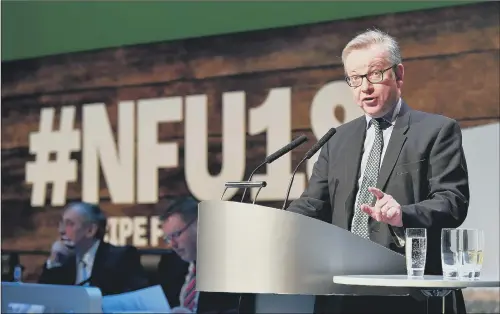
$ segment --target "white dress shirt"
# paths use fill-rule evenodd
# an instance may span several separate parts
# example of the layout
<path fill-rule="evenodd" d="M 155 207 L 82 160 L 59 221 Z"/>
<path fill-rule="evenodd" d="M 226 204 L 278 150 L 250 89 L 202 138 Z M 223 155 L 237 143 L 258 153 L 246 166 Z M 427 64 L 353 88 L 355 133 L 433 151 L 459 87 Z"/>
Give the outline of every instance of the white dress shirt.
<path fill-rule="evenodd" d="M 96 253 L 100 243 L 98 239 L 82 257 L 76 256 L 77 270 L 75 284 L 78 284 L 86 280 L 91 276 L 94 262 Z"/>

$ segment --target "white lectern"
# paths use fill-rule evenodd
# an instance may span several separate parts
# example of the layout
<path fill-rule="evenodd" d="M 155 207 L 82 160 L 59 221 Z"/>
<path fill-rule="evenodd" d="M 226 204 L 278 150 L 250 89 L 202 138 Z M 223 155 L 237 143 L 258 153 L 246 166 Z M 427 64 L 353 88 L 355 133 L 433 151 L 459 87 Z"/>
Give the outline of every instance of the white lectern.
<path fill-rule="evenodd" d="M 299 214 L 278 209 L 252 204 L 214 200 L 201 202 L 199 206 L 198 221 L 197 290 L 209 292 L 252 293 L 256 294 L 256 312 L 261 313 L 313 313 L 314 295 L 348 294 L 391 295 L 408 295 L 408 290 L 385 288 L 355 287 L 334 284 L 332 276 L 366 274 L 380 275 L 393 274 L 406 274 L 405 257 L 371 241 L 359 237 L 346 230 L 325 222 Z"/>

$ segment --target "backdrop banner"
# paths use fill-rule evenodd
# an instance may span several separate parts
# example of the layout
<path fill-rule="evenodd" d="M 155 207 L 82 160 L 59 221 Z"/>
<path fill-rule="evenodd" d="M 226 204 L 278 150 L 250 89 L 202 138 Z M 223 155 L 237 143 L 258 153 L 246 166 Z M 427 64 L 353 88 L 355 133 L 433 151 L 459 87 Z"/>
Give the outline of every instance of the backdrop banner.
<path fill-rule="evenodd" d="M 99 204 L 110 218 L 106 239 L 115 244 L 131 244 L 141 248 L 162 247 L 158 215 L 167 203 L 180 196 L 191 195 L 200 200 L 220 199 L 226 181 L 246 180 L 249 174 L 263 159 L 301 134 L 308 136 L 309 142 L 258 171 L 253 180 L 265 180 L 269 185 L 259 193 L 258 204 L 281 207 L 292 171 L 308 149 L 331 127 L 337 127 L 362 115 L 360 108 L 354 103 L 344 76 L 340 55 L 343 47 L 359 32 L 375 27 L 395 36 L 400 43 L 405 67 L 403 98 L 414 109 L 446 115 L 459 121 L 462 128 L 471 174 L 472 201 L 467 222 L 485 228 L 498 221 L 499 202 L 498 197 L 499 51 L 499 3 L 487 2 L 474 4 L 273 29 L 50 56 L 2 63 L 2 249 L 33 250 L 49 250 L 57 235 L 57 227 L 64 205 L 70 201 L 82 200 Z M 498 275 L 498 229 L 498 224 L 490 229 L 485 263 Z M 299 169 L 290 193 L 290 200 L 299 197 L 307 182 L 317 155 Z M 45 257 L 24 260 L 28 278 L 35 278 Z M 239 200 L 242 191 L 228 190 L 224 199 Z M 254 199 L 256 190 L 246 196 L 246 202 Z M 482 150 L 492 149 L 492 153 L 484 156 Z M 478 174 L 487 167 L 486 176 Z"/>

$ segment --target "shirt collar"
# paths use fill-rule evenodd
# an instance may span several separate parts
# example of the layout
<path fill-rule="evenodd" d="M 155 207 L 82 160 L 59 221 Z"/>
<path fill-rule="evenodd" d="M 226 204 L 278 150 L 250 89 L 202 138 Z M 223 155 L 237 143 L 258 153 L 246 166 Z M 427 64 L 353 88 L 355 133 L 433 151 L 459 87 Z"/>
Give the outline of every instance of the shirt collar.
<path fill-rule="evenodd" d="M 94 242 L 94 243 L 91 247 L 83 256 L 80 260 L 84 262 L 86 266 L 88 266 L 93 265 L 93 264 L 98 247 L 100 243 L 100 240 L 98 240 Z"/>
<path fill-rule="evenodd" d="M 381 118 L 383 119 L 393 126 L 395 125 L 395 122 L 398 115 L 401 107 L 402 100 L 400 97 L 399 99 L 395 106 L 385 115 Z M 367 130 L 371 125 L 371 121 L 373 118 L 366 114 L 365 115 L 366 120 L 367 124 L 366 123 Z"/>

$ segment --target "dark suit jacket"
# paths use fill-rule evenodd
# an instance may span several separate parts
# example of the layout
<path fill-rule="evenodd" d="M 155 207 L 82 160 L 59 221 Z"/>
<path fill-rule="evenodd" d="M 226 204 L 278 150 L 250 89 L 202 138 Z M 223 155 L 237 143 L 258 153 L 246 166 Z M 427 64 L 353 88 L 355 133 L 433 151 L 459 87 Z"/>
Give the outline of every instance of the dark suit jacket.
<path fill-rule="evenodd" d="M 108 295 L 122 293 L 147 287 L 149 284 L 146 274 L 140 262 L 140 256 L 136 248 L 131 246 L 118 247 L 105 242 L 101 242 L 96 252 L 95 258 L 89 283 L 90 286 L 98 287 L 103 295 Z M 45 265 L 42 273 L 39 279 L 39 283 L 65 285 L 75 285 L 76 275 L 76 257 L 74 256 L 65 261 L 62 266 L 49 269 Z"/>
<path fill-rule="evenodd" d="M 180 305 L 180 292 L 185 282 L 185 279 L 188 272 L 189 264 L 181 259 L 175 252 L 171 251 L 162 255 L 159 263 L 158 264 L 156 278 L 153 279 L 155 284 L 160 284 L 172 308 Z"/>
<path fill-rule="evenodd" d="M 404 228 L 418 227 L 427 228 L 428 236 L 428 250 L 426 266 L 426 274 L 441 274 L 440 245 L 440 233 L 442 228 L 458 228 L 466 218 L 469 202 L 469 191 L 467 167 L 462 146 L 461 130 L 457 122 L 443 116 L 412 110 L 403 101 L 385 153 L 376 186 L 384 192 L 390 194 L 402 205 L 403 217 L 403 228 L 399 228 L 404 235 Z M 339 127 L 336 134 L 324 146 L 315 165 L 307 188 L 300 198 L 291 203 L 288 210 L 330 222 L 339 227 L 350 230 L 358 184 L 363 146 L 366 133 L 366 118 L 363 116 Z M 404 248 L 397 248 L 388 225 L 369 219 L 369 228 L 371 240 L 404 255 Z"/>
<path fill-rule="evenodd" d="M 198 303 L 197 314 L 228 314 L 251 313 L 255 313 L 255 303 L 256 299 L 254 294 L 248 294 L 209 292 L 200 292 Z"/>

